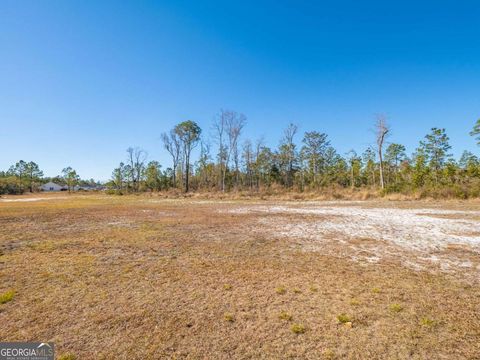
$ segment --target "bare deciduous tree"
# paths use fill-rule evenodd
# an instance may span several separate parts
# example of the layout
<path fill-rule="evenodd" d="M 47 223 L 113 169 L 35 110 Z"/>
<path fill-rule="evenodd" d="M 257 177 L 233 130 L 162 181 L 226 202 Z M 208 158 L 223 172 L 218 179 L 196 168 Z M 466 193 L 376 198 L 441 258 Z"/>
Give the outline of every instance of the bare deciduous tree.
<path fill-rule="evenodd" d="M 377 148 L 378 153 L 379 157 L 379 161 L 380 181 L 381 187 L 383 190 L 385 186 L 384 184 L 383 161 L 383 148 L 385 140 L 389 133 L 390 129 L 387 123 L 387 117 L 382 114 L 377 114 L 376 117 L 375 129 Z"/>
<path fill-rule="evenodd" d="M 168 151 L 172 158 L 173 168 L 173 186 L 176 187 L 177 183 L 176 177 L 177 169 L 181 159 L 181 143 L 179 138 L 175 131 L 171 130 L 168 134 L 166 133 L 162 133 L 161 138 L 164 144 L 164 148 Z"/>
<path fill-rule="evenodd" d="M 296 146 L 294 142 L 294 138 L 298 130 L 298 126 L 292 123 L 291 122 L 284 131 L 284 135 L 280 147 L 280 151 L 283 156 L 286 163 L 286 183 L 287 187 L 291 187 L 293 183 L 293 178 L 294 168 L 296 157 Z"/>
<path fill-rule="evenodd" d="M 230 160 L 233 154 L 236 176 L 236 185 L 238 185 L 239 155 L 238 148 L 238 140 L 242 130 L 246 122 L 246 115 L 234 111 L 222 109 L 216 117 L 213 127 L 215 132 L 216 139 L 219 147 L 218 158 L 220 172 L 221 190 L 225 192 L 225 184 L 226 174 Z"/>
<path fill-rule="evenodd" d="M 147 158 L 147 153 L 142 149 L 138 147 L 133 148 L 129 147 L 127 150 L 129 164 L 130 166 L 130 177 L 132 181 L 132 188 L 134 192 L 139 190 L 140 181 L 144 171 L 145 167 L 145 162 Z"/>

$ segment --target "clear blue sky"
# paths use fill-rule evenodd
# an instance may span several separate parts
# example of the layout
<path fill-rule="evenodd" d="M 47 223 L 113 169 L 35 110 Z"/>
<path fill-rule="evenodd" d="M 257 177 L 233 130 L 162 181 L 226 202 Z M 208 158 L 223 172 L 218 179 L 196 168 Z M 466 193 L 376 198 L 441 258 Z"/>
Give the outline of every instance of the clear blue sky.
<path fill-rule="evenodd" d="M 249 121 L 244 135 L 254 138 L 264 135 L 269 146 L 277 145 L 283 128 L 290 122 L 299 123 L 301 131 L 316 130 L 328 133 L 333 145 L 343 154 L 352 148 L 362 152 L 373 140 L 371 129 L 375 113 L 388 113 L 393 130 L 391 141 L 404 143 L 411 152 L 432 126 L 447 128 L 456 156 L 466 149 L 480 153 L 469 133 L 480 112 L 480 3 L 476 1 L 218 1 L 114 1 L 82 0 L 74 1 L 0 0 L 0 170 L 21 159 L 37 162 L 49 177 L 56 175 L 67 165 L 74 167 L 83 178 L 108 179 L 114 166 L 125 158 L 126 147 L 137 145 L 147 149 L 150 158 L 169 166 L 169 160 L 159 140 L 160 133 L 182 120 L 195 119 L 208 135 L 214 114 L 222 107 L 246 113 Z"/>

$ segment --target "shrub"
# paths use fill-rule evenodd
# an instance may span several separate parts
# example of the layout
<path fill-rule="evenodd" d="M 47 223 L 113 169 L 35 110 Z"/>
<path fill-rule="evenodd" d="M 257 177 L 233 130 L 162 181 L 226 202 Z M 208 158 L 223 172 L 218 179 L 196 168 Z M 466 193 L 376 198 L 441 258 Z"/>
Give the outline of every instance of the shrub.
<path fill-rule="evenodd" d="M 358 299 L 354 298 L 353 297 L 350 301 L 350 304 L 354 306 L 360 305 L 360 301 Z"/>
<path fill-rule="evenodd" d="M 279 315 L 279 319 L 288 321 L 292 320 L 292 316 L 288 313 L 284 311 L 282 311 Z"/>
<path fill-rule="evenodd" d="M 303 334 L 305 331 L 305 326 L 301 324 L 293 324 L 291 327 L 291 331 L 296 334 Z"/>
<path fill-rule="evenodd" d="M 286 287 L 281 286 L 276 288 L 276 293 L 279 294 L 284 294 L 288 291 L 284 288 Z"/>
<path fill-rule="evenodd" d="M 396 312 L 397 313 L 403 310 L 403 306 L 399 304 L 395 303 L 393 305 L 392 303 L 389 307 L 392 312 Z"/>
<path fill-rule="evenodd" d="M 351 320 L 349 316 L 345 314 L 341 314 L 337 316 L 337 318 L 338 322 L 344 324 L 350 322 L 351 322 Z"/>
<path fill-rule="evenodd" d="M 0 304 L 4 304 L 13 300 L 15 293 L 15 291 L 13 290 L 9 290 L 4 293 L 0 295 Z"/>
<path fill-rule="evenodd" d="M 0 178 L 0 195 L 6 194 L 9 195 L 17 195 L 22 194 L 25 192 L 26 188 L 25 184 L 20 181 L 20 180 L 13 176 L 11 177 Z"/>
<path fill-rule="evenodd" d="M 229 313 L 225 313 L 224 315 L 224 319 L 229 322 L 234 322 L 235 319 L 234 318 L 233 314 Z"/>
<path fill-rule="evenodd" d="M 431 327 L 435 322 L 432 320 L 426 317 L 425 317 L 420 320 L 420 325 L 427 327 Z"/>

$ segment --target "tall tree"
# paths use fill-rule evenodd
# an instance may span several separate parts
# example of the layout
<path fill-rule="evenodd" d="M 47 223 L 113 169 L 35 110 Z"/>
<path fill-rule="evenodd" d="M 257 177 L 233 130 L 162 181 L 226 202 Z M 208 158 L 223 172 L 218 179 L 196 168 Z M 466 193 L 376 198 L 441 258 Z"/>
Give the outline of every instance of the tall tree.
<path fill-rule="evenodd" d="M 357 187 L 357 179 L 361 169 L 361 159 L 353 149 L 347 153 L 347 158 L 350 168 L 350 182 L 352 190 L 356 185 Z"/>
<path fill-rule="evenodd" d="M 127 150 L 129 164 L 130 166 L 129 171 L 130 169 L 130 179 L 131 177 L 133 191 L 139 191 L 140 181 L 145 169 L 145 162 L 147 158 L 147 153 L 142 149 L 138 147 L 133 148 L 129 147 Z"/>
<path fill-rule="evenodd" d="M 386 188 L 385 187 L 384 177 L 383 158 L 383 148 L 385 140 L 388 135 L 390 131 L 389 125 L 387 124 L 387 120 L 386 116 L 382 114 L 378 114 L 376 120 L 375 128 L 376 130 L 376 137 L 377 149 L 379 158 L 380 180 L 380 184 L 382 189 Z"/>
<path fill-rule="evenodd" d="M 68 191 L 71 192 L 79 182 L 80 178 L 76 171 L 71 167 L 67 167 L 62 170 L 63 179 L 67 185 Z"/>
<path fill-rule="evenodd" d="M 43 171 L 41 171 L 37 163 L 31 161 L 31 162 L 27 163 L 24 168 L 27 179 L 29 184 L 29 188 L 30 192 L 33 192 L 34 186 L 36 182 L 40 180 L 41 177 L 43 177 Z"/>
<path fill-rule="evenodd" d="M 367 184 L 373 185 L 375 188 L 376 184 L 376 178 L 375 174 L 376 170 L 376 160 L 375 151 L 370 147 L 368 147 L 362 155 L 362 159 L 364 164 L 365 164 L 365 168 L 364 170 L 366 174 Z M 370 181 L 368 180 L 370 177 Z"/>
<path fill-rule="evenodd" d="M 161 166 L 159 162 L 155 161 L 150 161 L 147 165 L 145 171 L 145 187 L 151 191 L 159 191 L 161 190 L 162 182 L 162 177 Z"/>
<path fill-rule="evenodd" d="M 399 169 L 401 162 L 405 160 L 406 156 L 405 152 L 406 150 L 405 146 L 396 143 L 392 143 L 387 147 L 385 155 L 385 159 L 388 164 L 393 170 L 395 177 L 395 184 L 398 184 L 398 179 Z"/>
<path fill-rule="evenodd" d="M 480 119 L 478 119 L 471 132 L 470 131 L 470 135 L 474 137 L 477 142 L 478 145 L 480 145 Z"/>
<path fill-rule="evenodd" d="M 27 163 L 23 160 L 21 160 L 18 162 L 8 170 L 9 175 L 14 176 L 16 176 L 20 181 L 24 180 L 27 174 L 26 167 L 27 169 Z"/>
<path fill-rule="evenodd" d="M 113 170 L 112 175 L 112 180 L 117 190 L 122 191 L 124 188 L 125 181 L 128 177 L 128 174 L 126 169 L 125 168 L 125 163 L 121 162 L 118 167 Z"/>
<path fill-rule="evenodd" d="M 171 156 L 172 158 L 173 171 L 172 172 L 173 177 L 172 181 L 175 188 L 177 183 L 176 175 L 181 158 L 181 143 L 179 138 L 175 130 L 171 130 L 168 134 L 164 132 L 161 136 L 164 146 L 164 147 Z"/>
<path fill-rule="evenodd" d="M 225 183 L 227 170 L 231 159 L 233 156 L 234 165 L 236 174 L 235 177 L 235 185 L 238 185 L 239 156 L 238 141 L 242 130 L 246 123 L 246 116 L 235 111 L 222 109 L 216 117 L 213 127 L 214 129 L 219 148 L 218 157 L 220 173 L 221 189 L 224 193 L 225 189 Z"/>
<path fill-rule="evenodd" d="M 296 146 L 294 140 L 296 134 L 298 130 L 298 126 L 292 123 L 290 123 L 284 131 L 283 137 L 280 144 L 279 150 L 279 154 L 280 164 L 283 170 L 285 177 L 285 183 L 287 187 L 291 187 L 293 184 L 293 178 L 295 170 L 295 166 L 297 159 L 297 155 Z"/>
<path fill-rule="evenodd" d="M 301 150 L 302 158 L 306 159 L 306 164 L 308 167 L 308 172 L 312 181 L 315 186 L 318 182 L 318 175 L 323 171 L 325 163 L 325 150 L 329 147 L 330 143 L 327 139 L 328 136 L 324 133 L 322 133 L 315 131 L 307 132 L 304 134 L 303 143 L 304 144 Z"/>
<path fill-rule="evenodd" d="M 189 184 L 190 162 L 191 151 L 196 147 L 200 139 L 201 132 L 201 128 L 193 121 L 189 120 L 180 123 L 175 126 L 174 130 L 180 140 L 182 145 L 185 165 L 185 192 L 189 192 Z"/>
<path fill-rule="evenodd" d="M 449 138 L 446 133 L 445 129 L 436 128 L 432 128 L 430 134 L 425 135 L 425 140 L 420 143 L 429 162 L 429 167 L 433 170 L 435 185 L 437 185 L 439 180 L 439 174 L 445 163 L 451 155 L 447 152 L 451 149 L 449 142 Z"/>

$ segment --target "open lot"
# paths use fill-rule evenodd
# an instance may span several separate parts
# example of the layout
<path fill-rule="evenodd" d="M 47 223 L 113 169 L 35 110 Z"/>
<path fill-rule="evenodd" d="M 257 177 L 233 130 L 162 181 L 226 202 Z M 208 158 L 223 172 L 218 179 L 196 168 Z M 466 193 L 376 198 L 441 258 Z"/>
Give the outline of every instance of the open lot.
<path fill-rule="evenodd" d="M 240 359 L 306 359 L 337 358 L 372 359 L 480 359 L 480 202 L 316 202 L 179 200 L 145 196 L 133 197 L 83 196 L 62 194 L 0 199 L 0 296 L 14 290 L 14 296 L 0 304 L 0 340 L 5 341 L 54 341 L 59 354 L 73 354 L 79 359 Z"/>

